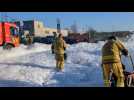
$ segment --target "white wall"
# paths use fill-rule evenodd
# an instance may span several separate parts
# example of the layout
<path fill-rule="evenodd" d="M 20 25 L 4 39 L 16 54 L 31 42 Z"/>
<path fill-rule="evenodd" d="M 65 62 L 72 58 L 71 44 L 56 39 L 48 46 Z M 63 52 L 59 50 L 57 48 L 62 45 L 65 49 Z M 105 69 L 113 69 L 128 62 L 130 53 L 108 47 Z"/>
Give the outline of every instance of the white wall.
<path fill-rule="evenodd" d="M 44 27 L 43 22 L 37 21 L 34 22 L 35 36 L 45 37 L 43 36 L 53 36 L 53 32 L 56 32 L 57 34 L 57 29 L 53 28 Z M 61 30 L 61 32 L 63 35 L 64 36 L 68 36 L 68 30 Z"/>

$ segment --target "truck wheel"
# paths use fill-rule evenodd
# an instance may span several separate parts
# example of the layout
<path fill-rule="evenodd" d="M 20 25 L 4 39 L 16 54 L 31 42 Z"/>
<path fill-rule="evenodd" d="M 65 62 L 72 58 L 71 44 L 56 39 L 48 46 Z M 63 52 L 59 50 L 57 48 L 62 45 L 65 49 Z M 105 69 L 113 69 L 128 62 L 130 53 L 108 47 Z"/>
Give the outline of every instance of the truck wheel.
<path fill-rule="evenodd" d="M 4 48 L 8 50 L 9 50 L 14 47 L 12 46 L 14 45 L 8 44 L 7 45 L 6 44 Z"/>

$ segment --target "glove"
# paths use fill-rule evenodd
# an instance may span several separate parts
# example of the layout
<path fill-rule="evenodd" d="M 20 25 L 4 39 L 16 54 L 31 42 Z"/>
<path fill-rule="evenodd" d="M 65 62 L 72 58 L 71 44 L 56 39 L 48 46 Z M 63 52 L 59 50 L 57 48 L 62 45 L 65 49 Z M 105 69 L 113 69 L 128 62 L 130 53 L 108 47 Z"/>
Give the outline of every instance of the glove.
<path fill-rule="evenodd" d="M 122 53 L 124 56 L 128 56 L 128 50 L 124 49 L 123 48 Z"/>
<path fill-rule="evenodd" d="M 65 46 L 64 49 L 65 50 L 66 50 Z"/>
<path fill-rule="evenodd" d="M 126 69 L 124 64 L 122 64 L 123 71 L 124 70 Z"/>
<path fill-rule="evenodd" d="M 54 54 L 54 50 L 52 50 L 52 54 Z"/>
<path fill-rule="evenodd" d="M 51 48 L 52 54 L 54 54 L 54 45 L 52 45 Z"/>
<path fill-rule="evenodd" d="M 64 54 L 64 58 L 66 61 L 67 58 L 67 54 L 65 52 Z"/>

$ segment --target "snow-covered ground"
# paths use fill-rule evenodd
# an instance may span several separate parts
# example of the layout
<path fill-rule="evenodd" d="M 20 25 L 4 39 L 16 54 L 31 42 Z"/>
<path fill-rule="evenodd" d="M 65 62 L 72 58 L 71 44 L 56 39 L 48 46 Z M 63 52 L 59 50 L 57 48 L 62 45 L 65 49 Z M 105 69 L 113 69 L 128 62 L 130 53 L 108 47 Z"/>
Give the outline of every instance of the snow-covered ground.
<path fill-rule="evenodd" d="M 3 50 L 1 46 L 0 49 L 0 87 L 52 87 L 72 87 L 70 86 L 81 87 L 103 87 L 103 82 L 101 64 L 101 49 L 104 43 L 105 42 L 101 42 L 97 43 L 82 43 L 71 45 L 68 46 L 67 50 L 68 58 L 66 62 L 65 63 L 65 67 L 64 72 L 56 72 L 55 69 L 55 63 L 54 56 L 51 52 L 51 45 L 36 43 L 32 46 L 29 49 L 27 46 L 23 45 L 17 48 L 13 48 L 11 51 Z M 133 45 L 134 39 L 134 35 L 129 41 L 125 43 L 126 47 L 130 48 L 129 49 L 129 51 L 133 56 L 134 47 L 134 43 Z M 123 63 L 127 66 L 127 70 L 132 71 L 132 66 L 130 62 L 129 58 L 127 58 L 123 57 Z"/>

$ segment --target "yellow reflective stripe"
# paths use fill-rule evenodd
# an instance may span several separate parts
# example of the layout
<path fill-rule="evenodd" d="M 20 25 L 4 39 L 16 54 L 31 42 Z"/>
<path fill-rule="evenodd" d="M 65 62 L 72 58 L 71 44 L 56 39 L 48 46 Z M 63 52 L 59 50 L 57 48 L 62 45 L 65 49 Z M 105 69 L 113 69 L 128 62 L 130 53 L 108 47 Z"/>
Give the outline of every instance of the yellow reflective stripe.
<path fill-rule="evenodd" d="M 104 86 L 106 87 L 110 87 L 111 85 L 111 84 L 110 80 L 104 80 Z"/>
<path fill-rule="evenodd" d="M 109 59 L 114 58 L 114 57 L 110 55 L 108 56 L 103 56 L 103 59 Z"/>
<path fill-rule="evenodd" d="M 119 59 L 119 56 L 115 55 L 117 56 L 109 55 L 107 56 L 103 56 L 102 58 L 103 60 L 112 59 Z"/>

